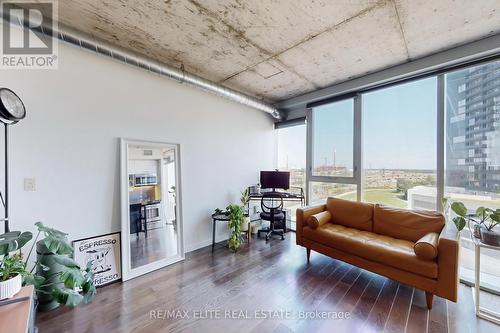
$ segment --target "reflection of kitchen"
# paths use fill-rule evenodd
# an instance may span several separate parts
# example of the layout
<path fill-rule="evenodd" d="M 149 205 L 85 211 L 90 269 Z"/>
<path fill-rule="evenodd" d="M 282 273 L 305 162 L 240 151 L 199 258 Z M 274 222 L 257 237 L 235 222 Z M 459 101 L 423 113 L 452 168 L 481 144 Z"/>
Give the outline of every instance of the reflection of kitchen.
<path fill-rule="evenodd" d="M 176 208 L 175 163 L 175 155 L 173 150 L 145 147 L 129 147 L 129 154 L 128 168 L 129 184 L 131 259 L 132 268 L 144 265 L 177 254 Z"/>

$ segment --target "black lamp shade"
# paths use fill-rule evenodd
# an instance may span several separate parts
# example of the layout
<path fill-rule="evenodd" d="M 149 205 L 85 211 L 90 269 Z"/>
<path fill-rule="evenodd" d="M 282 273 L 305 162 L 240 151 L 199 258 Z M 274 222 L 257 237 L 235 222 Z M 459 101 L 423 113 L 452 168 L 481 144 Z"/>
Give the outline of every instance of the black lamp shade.
<path fill-rule="evenodd" d="M 0 122 L 7 124 L 12 124 L 17 122 L 22 119 L 26 117 L 26 112 L 25 107 L 20 98 L 11 90 L 7 88 L 0 88 Z"/>

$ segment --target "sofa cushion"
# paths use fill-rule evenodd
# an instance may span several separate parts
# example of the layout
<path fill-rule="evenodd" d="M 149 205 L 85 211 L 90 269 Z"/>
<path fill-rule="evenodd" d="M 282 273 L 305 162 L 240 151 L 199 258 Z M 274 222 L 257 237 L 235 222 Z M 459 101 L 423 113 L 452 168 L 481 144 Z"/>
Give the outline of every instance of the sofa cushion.
<path fill-rule="evenodd" d="M 316 229 L 308 227 L 303 228 L 303 237 L 333 248 L 370 260 L 403 270 L 431 278 L 437 278 L 438 272 L 438 267 L 436 261 L 432 260 L 424 260 L 417 257 L 413 248 L 414 242 L 403 240 L 366 231 L 361 231 L 353 228 L 349 228 L 339 225 L 328 223 Z"/>
<path fill-rule="evenodd" d="M 428 233 L 420 239 L 414 244 L 414 251 L 417 256 L 422 259 L 432 260 L 436 258 L 438 254 L 438 242 L 439 234 L 435 233 Z"/>
<path fill-rule="evenodd" d="M 331 215 L 329 211 L 324 211 L 319 213 L 311 215 L 308 220 L 308 225 L 313 229 L 315 229 L 322 225 L 331 221 Z"/>
<path fill-rule="evenodd" d="M 373 204 L 355 202 L 336 198 L 327 198 L 327 209 L 332 215 L 332 223 L 367 231 L 373 231 L 373 225 L 372 218 L 373 216 Z"/>
<path fill-rule="evenodd" d="M 375 233 L 409 241 L 415 242 L 427 234 L 433 232 L 440 233 L 445 223 L 444 216 L 440 213 L 429 211 L 419 210 L 421 211 L 394 208 L 376 204 L 374 209 L 373 226 L 373 230 Z"/>

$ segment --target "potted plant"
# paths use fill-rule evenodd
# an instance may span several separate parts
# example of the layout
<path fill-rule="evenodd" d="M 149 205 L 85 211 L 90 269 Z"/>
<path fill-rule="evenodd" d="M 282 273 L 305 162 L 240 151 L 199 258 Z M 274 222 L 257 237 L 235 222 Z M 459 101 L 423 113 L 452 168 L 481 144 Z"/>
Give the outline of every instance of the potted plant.
<path fill-rule="evenodd" d="M 62 303 L 73 308 L 83 301 L 87 303 L 91 301 L 96 293 L 93 277 L 94 276 L 90 260 L 85 267 L 81 267 L 70 257 L 74 251 L 66 238 L 66 234 L 57 230 L 44 226 L 41 222 L 37 222 L 38 233 L 25 259 L 24 259 L 20 249 L 33 238 L 32 233 L 15 231 L 0 235 L 0 253 L 3 257 L 0 263 L 0 278 L 4 283 L 3 276 L 10 277 L 6 281 L 12 278 L 18 279 L 16 283 L 16 294 L 20 289 L 19 279 L 22 278 L 22 285 L 33 285 L 37 294 L 37 300 L 41 306 L 47 303 L 41 303 L 49 299 L 50 307 L 40 307 L 44 309 L 54 308 L 54 302 L 57 306 Z M 27 267 L 30 257 L 35 245 L 40 249 L 42 242 L 45 249 L 43 253 L 39 252 L 35 263 L 29 271 Z M 37 242 L 38 237 L 43 233 L 45 237 L 41 241 Z M 19 252 L 11 256 L 11 252 Z M 51 261 L 46 261 L 49 255 Z"/>
<path fill-rule="evenodd" d="M 228 242 L 228 248 L 234 252 L 237 252 L 241 244 L 241 227 L 244 222 L 244 208 L 241 206 L 236 204 L 232 204 L 227 207 L 227 211 L 229 212 L 229 228 L 231 233 Z"/>
<path fill-rule="evenodd" d="M 493 229 L 500 224 L 500 209 L 493 210 L 493 209 L 482 207 L 477 208 L 474 213 L 468 215 L 468 210 L 462 202 L 453 202 L 450 207 L 451 209 L 457 216 L 453 218 L 453 221 L 457 227 L 458 230 L 462 230 L 465 226 L 467 224 L 470 230 L 470 223 L 473 223 L 473 232 L 471 229 L 471 234 L 480 239 L 485 244 L 493 246 L 500 246 L 500 232 Z"/>
<path fill-rule="evenodd" d="M 12 297 L 19 292 L 22 286 L 23 276 L 25 276 L 26 269 L 26 264 L 23 260 L 20 251 L 23 246 L 32 239 L 32 234 L 29 232 L 22 233 L 18 231 L 13 231 L 0 235 L 0 254 L 3 258 L 0 262 L 0 300 Z"/>
<path fill-rule="evenodd" d="M 94 283 L 94 275 L 90 260 L 87 264 L 87 267 L 80 267 L 71 257 L 73 253 L 73 249 L 67 239 L 67 234 L 58 230 L 45 226 L 42 222 L 37 222 L 38 233 L 35 239 L 37 250 L 37 260 L 32 270 L 36 269 L 36 276 L 41 279 L 35 284 L 40 310 L 45 311 L 53 309 L 62 304 L 72 307 L 75 307 L 83 301 L 86 303 L 90 302 L 96 294 L 96 289 Z M 37 242 L 38 237 L 43 234 L 44 238 Z"/>

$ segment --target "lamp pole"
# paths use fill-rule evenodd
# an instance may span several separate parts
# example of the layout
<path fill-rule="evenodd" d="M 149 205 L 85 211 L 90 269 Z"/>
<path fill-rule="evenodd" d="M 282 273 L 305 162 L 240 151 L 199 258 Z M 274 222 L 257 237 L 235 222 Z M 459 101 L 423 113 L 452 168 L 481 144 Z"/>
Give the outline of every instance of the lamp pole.
<path fill-rule="evenodd" d="M 5 167 L 4 171 L 5 175 L 5 182 L 4 186 L 5 190 L 5 198 L 0 194 L 0 198 L 4 206 L 5 218 L 0 220 L 4 222 L 4 230 L 6 233 L 10 231 L 9 220 L 9 146 L 9 135 L 8 126 L 16 123 L 25 118 L 26 112 L 24 105 L 19 97 L 11 90 L 7 88 L 0 88 L 0 120 L 4 125 L 5 151 L 4 149 Z"/>
<path fill-rule="evenodd" d="M 4 206 L 5 215 L 5 231 L 6 233 L 10 231 L 9 224 L 9 183 L 8 181 L 9 177 L 9 172 L 8 153 L 9 155 L 8 149 L 9 145 L 7 144 L 9 143 L 8 138 L 8 124 L 4 123 L 4 127 L 5 131 L 4 130 L 5 138 L 5 148 L 4 152 L 5 156 L 5 171 L 4 169 L 5 175 L 5 199 L 4 197 L 5 203 L 4 201 L 5 207 Z"/>

